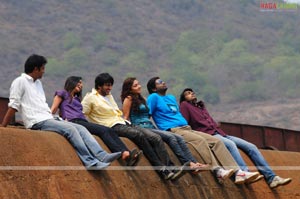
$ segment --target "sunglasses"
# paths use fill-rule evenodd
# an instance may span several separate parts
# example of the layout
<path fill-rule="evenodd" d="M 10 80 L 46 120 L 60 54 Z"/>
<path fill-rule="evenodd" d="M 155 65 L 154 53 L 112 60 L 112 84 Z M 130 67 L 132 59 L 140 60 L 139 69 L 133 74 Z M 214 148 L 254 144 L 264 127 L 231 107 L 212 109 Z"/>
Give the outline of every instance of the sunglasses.
<path fill-rule="evenodd" d="M 156 80 L 157 85 L 158 84 L 163 84 L 161 83 L 165 82 L 160 79 Z"/>

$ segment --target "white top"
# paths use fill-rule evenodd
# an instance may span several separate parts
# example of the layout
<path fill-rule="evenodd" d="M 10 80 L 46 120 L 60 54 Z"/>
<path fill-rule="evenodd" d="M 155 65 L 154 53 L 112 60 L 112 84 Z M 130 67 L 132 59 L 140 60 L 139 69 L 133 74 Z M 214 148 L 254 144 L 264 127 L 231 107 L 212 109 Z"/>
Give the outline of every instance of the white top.
<path fill-rule="evenodd" d="M 21 113 L 22 119 L 26 128 L 31 128 L 35 124 L 42 121 L 53 118 L 51 111 L 47 103 L 46 104 L 46 99 L 42 84 L 40 80 L 34 81 L 32 77 L 24 73 L 23 73 L 11 83 L 10 92 L 9 102 L 8 106 L 15 109 Z"/>

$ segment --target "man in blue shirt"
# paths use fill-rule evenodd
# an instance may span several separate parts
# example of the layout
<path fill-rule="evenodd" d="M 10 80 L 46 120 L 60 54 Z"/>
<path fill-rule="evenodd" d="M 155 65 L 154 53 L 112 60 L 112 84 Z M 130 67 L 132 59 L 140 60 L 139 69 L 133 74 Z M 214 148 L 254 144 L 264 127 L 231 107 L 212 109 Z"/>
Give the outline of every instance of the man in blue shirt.
<path fill-rule="evenodd" d="M 158 77 L 152 77 L 147 84 L 147 88 L 150 95 L 147 100 L 147 104 L 149 109 L 149 112 L 159 129 L 170 131 L 183 137 L 187 143 L 191 144 L 206 163 L 212 165 L 211 169 L 217 179 L 221 183 L 233 174 L 236 176 L 234 182 L 237 184 L 249 183 L 254 182 L 259 175 L 259 172 L 245 172 L 241 170 L 221 140 L 217 139 L 210 135 L 192 130 L 185 119 L 181 114 L 175 96 L 166 93 L 168 88 L 165 83 Z M 219 161 L 225 169 L 218 165 Z"/>

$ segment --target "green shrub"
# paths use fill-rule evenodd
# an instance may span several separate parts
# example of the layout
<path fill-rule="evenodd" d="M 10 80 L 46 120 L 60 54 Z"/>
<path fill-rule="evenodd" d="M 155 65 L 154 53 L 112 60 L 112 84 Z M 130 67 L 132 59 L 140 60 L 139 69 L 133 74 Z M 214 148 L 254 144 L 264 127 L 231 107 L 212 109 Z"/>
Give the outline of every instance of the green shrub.
<path fill-rule="evenodd" d="M 97 33 L 94 38 L 93 40 L 93 44 L 95 51 L 99 51 L 102 47 L 104 47 L 108 39 L 108 38 L 107 34 L 106 34 L 102 32 L 98 33 Z"/>
<path fill-rule="evenodd" d="M 81 42 L 80 40 L 80 36 L 79 38 L 75 33 L 71 32 L 67 32 L 69 33 L 66 33 L 63 40 L 64 48 L 68 50 L 75 47 L 79 47 Z"/>

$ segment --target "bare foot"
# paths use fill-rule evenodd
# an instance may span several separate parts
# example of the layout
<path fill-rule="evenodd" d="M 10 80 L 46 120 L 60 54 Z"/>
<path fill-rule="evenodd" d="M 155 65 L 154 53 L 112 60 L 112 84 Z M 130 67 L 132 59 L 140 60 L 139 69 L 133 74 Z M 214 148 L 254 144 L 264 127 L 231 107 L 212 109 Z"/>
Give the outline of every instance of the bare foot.
<path fill-rule="evenodd" d="M 128 151 L 124 151 L 122 154 L 122 159 L 125 160 L 130 157 L 130 152 Z"/>

